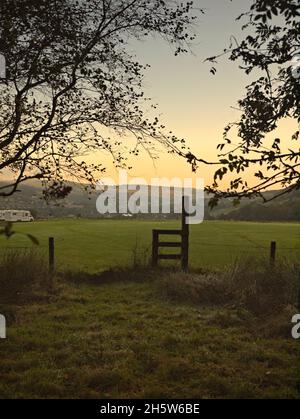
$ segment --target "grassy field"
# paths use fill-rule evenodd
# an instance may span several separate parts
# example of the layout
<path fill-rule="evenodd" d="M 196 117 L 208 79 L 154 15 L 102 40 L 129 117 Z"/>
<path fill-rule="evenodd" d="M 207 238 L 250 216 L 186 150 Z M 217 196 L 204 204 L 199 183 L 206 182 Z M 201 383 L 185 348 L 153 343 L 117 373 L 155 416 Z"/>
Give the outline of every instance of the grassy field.
<path fill-rule="evenodd" d="M 140 283 L 120 281 L 102 285 L 61 282 L 48 300 L 40 300 L 19 307 L 14 322 L 9 323 L 7 341 L 0 340 L 0 398 L 129 398 L 298 398 L 297 381 L 297 369 L 299 365 L 298 343 L 290 338 L 283 338 L 275 334 L 271 337 L 259 332 L 262 322 L 246 312 L 219 306 L 207 306 L 169 301 L 162 293 L 161 280 Z"/>
<path fill-rule="evenodd" d="M 174 270 L 154 270 L 141 266 L 132 270 L 134 248 L 138 248 L 142 256 L 151 243 L 151 229 L 156 228 L 177 228 L 177 222 L 161 223 L 127 220 L 54 220 L 14 225 L 15 230 L 21 233 L 29 232 L 39 238 L 41 250 L 47 251 L 47 237 L 55 236 L 58 271 L 53 282 L 49 279 L 47 264 L 38 252 L 3 251 L 0 261 L 0 311 L 7 318 L 7 339 L 0 341 L 0 398 L 279 398 L 299 398 L 299 343 L 291 338 L 291 318 L 297 311 L 296 283 L 299 270 L 294 264 L 275 264 L 272 269 L 268 261 L 270 240 L 277 240 L 279 255 L 299 260 L 300 242 L 300 224 L 207 222 L 191 228 L 191 266 L 196 269 L 189 274 Z M 17 235 L 8 240 L 0 236 L 0 248 L 31 246 L 25 236 Z M 255 259 L 213 272 L 236 259 L 249 256 L 261 256 L 263 260 Z M 93 274 L 111 267 L 120 267 L 105 272 Z M 205 272 L 196 268 L 214 268 Z"/>
<path fill-rule="evenodd" d="M 132 262 L 134 248 L 138 248 L 138 252 L 143 255 L 148 251 L 150 255 L 152 228 L 178 228 L 180 222 L 163 222 L 125 220 L 84 220 L 64 220 L 42 221 L 24 224 L 16 223 L 14 228 L 20 232 L 29 232 L 33 234 L 39 239 L 41 247 L 46 251 L 47 239 L 50 235 L 55 237 L 57 263 L 59 270 L 81 270 L 91 272 L 99 271 L 116 266 L 126 266 Z M 191 268 L 219 268 L 238 258 L 251 255 L 258 255 L 268 258 L 270 242 L 277 241 L 279 256 L 298 259 L 300 252 L 300 224 L 294 223 L 258 223 L 207 221 L 200 225 L 191 226 L 190 253 Z M 9 240 L 0 236 L 0 248 L 7 247 L 30 246 L 28 239 L 20 235 L 14 236 Z"/>

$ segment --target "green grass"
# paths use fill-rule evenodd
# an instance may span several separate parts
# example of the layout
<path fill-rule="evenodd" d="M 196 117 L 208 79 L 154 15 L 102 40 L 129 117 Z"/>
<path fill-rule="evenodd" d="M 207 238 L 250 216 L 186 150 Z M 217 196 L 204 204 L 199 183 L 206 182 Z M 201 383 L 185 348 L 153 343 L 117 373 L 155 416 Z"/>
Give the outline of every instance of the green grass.
<path fill-rule="evenodd" d="M 63 220 L 41 221 L 28 224 L 16 223 L 15 229 L 21 232 L 30 232 L 38 238 L 42 247 L 46 252 L 47 238 L 51 236 L 55 237 L 58 269 L 80 270 L 92 272 L 100 271 L 111 267 L 128 265 L 132 259 L 132 250 L 137 242 L 138 248 L 151 248 L 152 228 L 179 228 L 179 222 L 173 221 L 160 222 L 127 220 Z M 253 255 L 269 257 L 269 250 L 270 242 L 274 240 L 278 242 L 278 255 L 295 259 L 299 258 L 300 250 L 300 223 L 260 223 L 208 221 L 200 225 L 191 226 L 190 259 L 192 268 L 216 268 L 232 262 L 235 258 Z M 14 236 L 8 242 L 4 237 L 0 237 L 0 247 L 30 246 L 28 239 L 21 236 Z"/>
<path fill-rule="evenodd" d="M 108 397 L 133 398 L 220 398 L 297 398 L 299 394 L 296 387 L 296 370 L 299 363 L 298 344 L 290 338 L 266 339 L 248 326 L 248 321 L 241 321 L 235 310 L 217 307 L 204 307 L 181 303 L 172 303 L 161 296 L 159 290 L 159 281 L 141 283 L 119 282 L 101 285 L 61 283 L 48 303 L 33 303 L 19 308 L 14 322 L 8 324 L 8 339 L 0 341 L 0 397 L 19 398 L 104 398 Z"/>

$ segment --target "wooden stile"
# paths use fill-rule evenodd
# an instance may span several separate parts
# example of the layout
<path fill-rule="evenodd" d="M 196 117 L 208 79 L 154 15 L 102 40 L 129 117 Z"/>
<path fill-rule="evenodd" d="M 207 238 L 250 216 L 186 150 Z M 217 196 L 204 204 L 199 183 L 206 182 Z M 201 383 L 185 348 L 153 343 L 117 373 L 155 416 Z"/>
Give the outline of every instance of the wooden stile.
<path fill-rule="evenodd" d="M 189 226 L 186 219 L 188 215 L 188 198 L 183 196 L 182 201 L 182 226 L 181 230 L 153 230 L 152 235 L 152 266 L 157 268 L 159 260 L 181 260 L 181 265 L 183 270 L 186 271 L 188 270 L 189 255 Z M 161 242 L 159 237 L 163 235 L 168 236 L 173 235 L 177 235 L 181 237 L 181 242 Z M 159 254 L 159 248 L 181 248 L 181 254 Z"/>

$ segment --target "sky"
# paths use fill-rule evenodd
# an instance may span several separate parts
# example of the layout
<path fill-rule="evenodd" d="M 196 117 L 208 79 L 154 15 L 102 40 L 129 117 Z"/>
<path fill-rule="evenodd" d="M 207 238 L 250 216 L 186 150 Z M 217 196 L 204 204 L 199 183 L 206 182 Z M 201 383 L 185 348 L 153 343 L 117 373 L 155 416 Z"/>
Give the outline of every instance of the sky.
<path fill-rule="evenodd" d="M 236 17 L 248 10 L 252 2 L 251 0 L 196 0 L 195 4 L 205 10 L 205 14 L 200 17 L 195 28 L 197 37 L 192 49 L 192 53 L 175 57 L 170 45 L 157 38 L 131 44 L 131 51 L 141 63 L 148 64 L 152 67 L 146 71 L 143 86 L 146 95 L 152 98 L 154 103 L 158 104 L 158 114 L 162 122 L 180 138 L 184 138 L 194 154 L 209 160 L 215 161 L 217 154 L 216 147 L 222 140 L 223 129 L 230 122 L 237 121 L 240 112 L 232 108 L 237 107 L 237 101 L 244 96 L 245 86 L 251 82 L 253 76 L 247 76 L 236 64 L 223 59 L 217 67 L 218 71 L 214 77 L 210 72 L 211 65 L 203 62 L 207 58 L 221 52 L 229 45 L 232 34 L 240 41 L 245 35 L 241 32 L 241 22 L 236 22 Z M 148 180 L 152 177 L 191 177 L 191 167 L 181 158 L 163 152 L 155 163 L 145 154 L 132 161 L 133 165 L 130 175 L 134 177 L 143 177 Z M 204 178 L 206 184 L 210 183 L 215 169 L 210 167 L 202 166 L 195 176 Z M 289 121 L 284 121 L 278 132 L 285 135 L 291 135 L 295 126 Z M 118 172 L 107 162 L 108 167 L 107 175 L 116 178 Z"/>
<path fill-rule="evenodd" d="M 130 44 L 130 52 L 135 55 L 137 60 L 143 64 L 149 64 L 150 68 L 146 70 L 143 85 L 143 89 L 146 96 L 152 98 L 152 103 L 159 105 L 155 115 L 159 116 L 161 122 L 167 127 L 166 132 L 171 131 L 179 138 L 185 138 L 187 144 L 196 156 L 212 161 L 217 161 L 217 146 L 222 140 L 223 129 L 230 122 L 237 121 L 240 113 L 237 109 L 237 102 L 245 95 L 245 87 L 255 79 L 255 75 L 247 76 L 239 67 L 237 62 L 233 63 L 224 57 L 217 66 L 217 73 L 214 77 L 210 72 L 211 64 L 204 62 L 206 58 L 219 54 L 229 45 L 231 36 L 235 36 L 238 40 L 242 40 L 245 36 L 241 29 L 242 22 L 235 20 L 240 14 L 249 10 L 253 0 L 194 0 L 195 6 L 205 10 L 205 14 L 200 16 L 195 28 L 196 38 L 192 47 L 192 52 L 175 57 L 171 46 L 159 38 L 149 38 L 143 41 L 135 41 Z M 191 166 L 182 158 L 171 155 L 165 151 L 159 154 L 159 159 L 154 161 L 145 153 L 129 161 L 132 168 L 128 176 L 143 178 L 150 182 L 152 177 L 180 178 L 199 177 L 203 178 L 206 185 L 211 184 L 215 170 L 215 166 L 201 166 L 195 175 L 192 174 Z M 105 176 L 118 180 L 118 174 L 116 169 L 113 165 L 110 157 L 100 152 L 84 158 L 90 162 L 97 163 L 101 162 L 107 169 Z M 296 122 L 283 121 L 277 133 L 272 134 L 272 139 L 278 136 L 290 138 L 297 129 Z M 246 179 L 251 183 L 251 173 Z"/>

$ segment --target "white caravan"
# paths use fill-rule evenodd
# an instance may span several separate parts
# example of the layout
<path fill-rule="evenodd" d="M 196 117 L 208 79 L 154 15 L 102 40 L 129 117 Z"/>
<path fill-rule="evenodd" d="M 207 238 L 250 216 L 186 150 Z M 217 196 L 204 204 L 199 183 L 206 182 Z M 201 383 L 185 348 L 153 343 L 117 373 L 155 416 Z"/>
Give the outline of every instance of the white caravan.
<path fill-rule="evenodd" d="M 34 219 L 31 214 L 30 211 L 22 210 L 0 210 L 0 220 L 5 221 L 9 221 L 13 222 L 22 221 L 22 222 L 29 221 L 33 221 Z"/>

